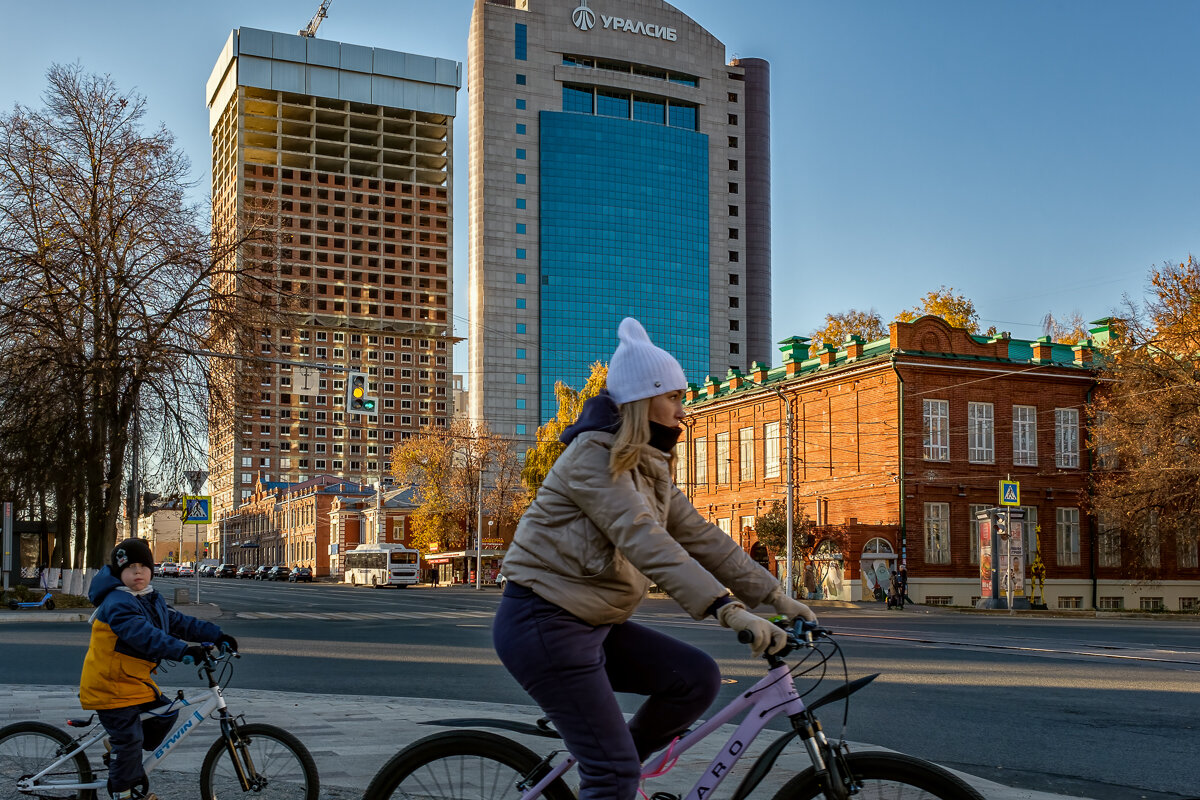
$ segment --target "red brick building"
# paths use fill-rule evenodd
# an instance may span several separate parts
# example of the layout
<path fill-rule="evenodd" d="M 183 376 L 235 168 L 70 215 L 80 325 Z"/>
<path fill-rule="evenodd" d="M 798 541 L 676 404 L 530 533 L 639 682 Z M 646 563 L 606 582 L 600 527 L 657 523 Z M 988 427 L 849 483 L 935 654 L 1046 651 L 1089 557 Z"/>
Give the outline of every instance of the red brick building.
<path fill-rule="evenodd" d="M 823 595 L 845 599 L 862 599 L 901 562 L 907 562 L 911 597 L 919 602 L 968 605 L 980 597 L 980 549 L 976 512 L 999 505 L 999 481 L 1018 481 L 1024 524 L 1014 525 L 1025 547 L 1019 589 L 1029 595 L 1035 554 L 1045 566 L 1044 600 L 1051 608 L 1144 607 L 1188 608 L 1200 594 L 1200 575 L 1193 547 L 1162 553 L 1163 582 L 1151 585 L 1128 582 L 1119 557 L 1099 553 L 1097 524 L 1088 514 L 1085 494 L 1093 459 L 1086 436 L 1086 406 L 1099 387 L 1092 356 L 1109 339 L 1107 320 L 1092 330 L 1092 338 L 1079 345 L 972 335 L 932 316 L 909 323 L 893 323 L 888 338 L 868 343 L 853 336 L 839 347 L 826 345 L 810 351 L 808 340 L 798 336 L 782 342 L 783 366 L 772 368 L 757 362 L 748 376 L 736 370 L 688 391 L 686 433 L 677 450 L 677 480 L 703 514 L 735 537 L 752 555 L 763 556 L 752 529 L 756 518 L 786 494 L 788 425 L 785 407 L 791 407 L 795 505 L 818 524 L 818 540 L 838 529 L 851 542 L 847 552 L 826 552 L 815 562 Z"/>

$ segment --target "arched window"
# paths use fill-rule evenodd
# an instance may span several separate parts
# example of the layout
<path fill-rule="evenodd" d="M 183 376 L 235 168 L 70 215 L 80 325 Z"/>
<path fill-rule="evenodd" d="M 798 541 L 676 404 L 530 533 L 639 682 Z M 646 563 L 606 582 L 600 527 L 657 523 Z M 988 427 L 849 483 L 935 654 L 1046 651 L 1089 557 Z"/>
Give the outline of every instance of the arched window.
<path fill-rule="evenodd" d="M 862 552 L 864 556 L 883 554 L 894 554 L 894 550 L 891 544 L 885 539 L 877 537 L 868 541 L 865 545 Z"/>

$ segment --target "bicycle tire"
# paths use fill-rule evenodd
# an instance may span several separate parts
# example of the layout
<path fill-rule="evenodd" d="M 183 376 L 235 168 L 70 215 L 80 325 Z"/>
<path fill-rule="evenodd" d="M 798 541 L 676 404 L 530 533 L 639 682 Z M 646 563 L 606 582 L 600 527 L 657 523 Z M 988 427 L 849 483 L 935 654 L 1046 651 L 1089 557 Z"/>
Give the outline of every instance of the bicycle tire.
<path fill-rule="evenodd" d="M 863 785 L 861 792 L 854 796 L 857 800 L 985 800 L 980 793 L 952 773 L 932 763 L 905 754 L 878 752 L 859 752 L 847 754 L 846 759 L 852 773 Z M 823 789 L 814 768 L 810 767 L 787 782 L 775 795 L 773 800 L 813 800 L 824 797 Z"/>
<path fill-rule="evenodd" d="M 291 733 L 270 724 L 252 723 L 238 726 L 235 733 L 247 751 L 255 773 L 253 777 L 255 784 L 249 791 L 257 798 L 269 798 L 273 800 L 318 800 L 320 788 L 318 771 L 311 755 L 305 746 Z M 205 800 L 227 800 L 242 793 L 242 787 L 225 738 L 221 737 L 214 742 L 203 760 L 200 778 L 201 797 Z"/>
<path fill-rule="evenodd" d="M 363 800 L 387 800 L 419 797 L 423 800 L 517 800 L 523 794 L 515 785 L 543 760 L 522 744 L 490 732 L 470 730 L 453 730 L 432 735 L 414 743 L 391 758 L 374 777 L 365 791 Z M 563 779 L 559 778 L 549 785 L 540 797 L 544 800 L 574 800 L 575 796 Z"/>
<path fill-rule="evenodd" d="M 66 732 L 47 724 L 39 722 L 19 722 L 0 728 L 0 796 L 7 797 L 52 798 L 76 798 L 80 800 L 92 800 L 95 794 L 94 790 L 52 791 L 35 794 L 23 794 L 16 791 L 16 782 L 21 778 L 33 774 L 52 762 L 57 756 L 61 747 L 72 747 L 73 740 Z M 81 750 L 66 764 L 62 766 L 61 776 L 66 782 L 79 783 L 89 783 L 95 780 L 86 754 Z"/>

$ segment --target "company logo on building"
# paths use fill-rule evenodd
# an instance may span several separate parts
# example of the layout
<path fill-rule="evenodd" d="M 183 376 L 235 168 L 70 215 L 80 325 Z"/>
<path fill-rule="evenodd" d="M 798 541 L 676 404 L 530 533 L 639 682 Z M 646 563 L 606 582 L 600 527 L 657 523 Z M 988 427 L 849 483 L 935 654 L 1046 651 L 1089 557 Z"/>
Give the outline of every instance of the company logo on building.
<path fill-rule="evenodd" d="M 673 42 L 677 40 L 677 32 L 676 28 L 631 19 L 601 14 L 600 19 L 603 28 L 609 30 L 617 30 Z M 596 13 L 586 5 L 589 0 L 580 0 L 580 4 L 572 13 L 572 22 L 579 30 L 588 31 L 596 25 Z"/>
<path fill-rule="evenodd" d="M 596 15 L 587 5 L 587 0 L 580 0 L 580 4 L 572 13 L 572 20 L 574 25 L 579 29 L 583 31 L 590 30 L 596 24 Z"/>

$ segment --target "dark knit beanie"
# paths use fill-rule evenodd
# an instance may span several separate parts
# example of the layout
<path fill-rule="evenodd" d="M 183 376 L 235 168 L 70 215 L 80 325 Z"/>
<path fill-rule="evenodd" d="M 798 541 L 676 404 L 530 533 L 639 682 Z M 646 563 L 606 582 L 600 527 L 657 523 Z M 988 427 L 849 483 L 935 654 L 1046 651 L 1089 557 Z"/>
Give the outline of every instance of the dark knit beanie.
<path fill-rule="evenodd" d="M 145 540 L 138 538 L 132 538 L 119 543 L 112 552 L 110 562 L 110 568 L 114 576 L 119 578 L 123 569 L 133 563 L 140 563 L 153 570 L 154 560 L 150 547 Z"/>

